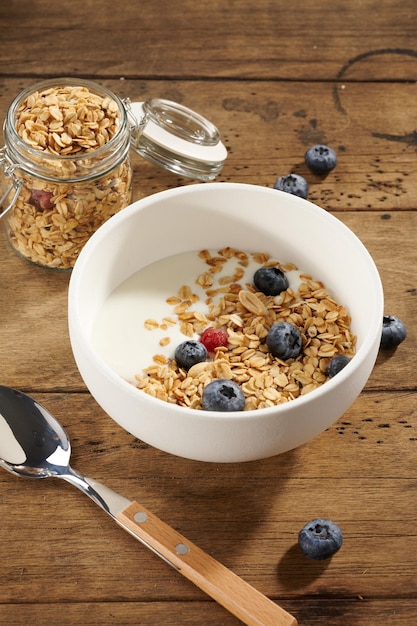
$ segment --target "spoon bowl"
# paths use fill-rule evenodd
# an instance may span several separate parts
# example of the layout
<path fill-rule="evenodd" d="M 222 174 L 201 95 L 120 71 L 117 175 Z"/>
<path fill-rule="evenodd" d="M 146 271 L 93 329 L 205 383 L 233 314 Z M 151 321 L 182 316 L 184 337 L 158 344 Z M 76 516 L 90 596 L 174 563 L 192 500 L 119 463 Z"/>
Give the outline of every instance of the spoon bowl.
<path fill-rule="evenodd" d="M 97 504 L 124 529 L 246 624 L 250 626 L 296 626 L 297 622 L 295 618 L 166 524 L 144 507 L 127 499 L 98 482 L 75 471 L 69 466 L 71 451 L 70 441 L 64 429 L 48 410 L 31 397 L 15 389 L 0 386 L 0 466 L 11 473 L 22 477 L 35 478 L 57 477 L 65 480 L 78 488 Z"/>
<path fill-rule="evenodd" d="M 68 471 L 71 452 L 70 441 L 65 431 L 56 419 L 37 402 L 28 396 L 16 390 L 1 386 L 0 391 L 1 418 L 0 423 L 0 466 L 12 473 L 21 476 L 33 478 L 44 478 L 52 476 L 57 476 Z"/>

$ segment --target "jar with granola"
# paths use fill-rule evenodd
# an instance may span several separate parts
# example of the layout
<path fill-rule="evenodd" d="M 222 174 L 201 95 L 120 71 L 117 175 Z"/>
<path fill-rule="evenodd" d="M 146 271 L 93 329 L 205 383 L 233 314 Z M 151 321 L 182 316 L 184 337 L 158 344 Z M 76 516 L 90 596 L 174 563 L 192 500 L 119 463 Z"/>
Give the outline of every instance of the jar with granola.
<path fill-rule="evenodd" d="M 174 172 L 202 180 L 211 180 L 220 170 L 226 155 L 214 126 L 190 110 L 169 101 L 151 100 L 144 103 L 133 103 L 119 98 L 105 87 L 82 79 L 63 78 L 44 81 L 24 90 L 11 104 L 4 125 L 4 146 L 0 151 L 0 215 L 5 223 L 8 240 L 20 256 L 41 266 L 70 271 L 86 241 L 107 219 L 131 203 L 132 187 L 131 148 L 150 161 Z"/>
<path fill-rule="evenodd" d="M 5 147 L 2 154 L 4 164 L 3 191 L 9 204 L 5 217 L 7 236 L 14 249 L 25 258 L 45 267 L 68 269 L 72 267 L 81 249 L 93 232 L 112 215 L 129 204 L 131 199 L 130 129 L 123 103 L 106 89 L 85 81 L 65 79 L 60 81 L 46 81 L 22 92 L 10 106 L 4 126 Z"/>

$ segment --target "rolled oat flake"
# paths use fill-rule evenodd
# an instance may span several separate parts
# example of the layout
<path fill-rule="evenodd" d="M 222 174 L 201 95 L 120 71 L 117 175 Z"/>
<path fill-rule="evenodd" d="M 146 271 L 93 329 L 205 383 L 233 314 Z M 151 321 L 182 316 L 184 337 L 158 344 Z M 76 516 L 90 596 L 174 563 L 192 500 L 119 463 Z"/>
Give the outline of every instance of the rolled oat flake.
<path fill-rule="evenodd" d="M 227 153 L 216 127 L 197 113 L 175 102 L 158 98 L 136 103 L 120 98 L 105 87 L 83 79 L 63 78 L 43 81 L 21 92 L 11 104 L 4 123 L 4 147 L 0 149 L 0 215 L 5 225 L 8 240 L 18 255 L 40 266 L 61 270 L 71 270 L 82 248 L 92 234 L 109 218 L 130 204 L 132 195 L 132 168 L 130 158 L 131 149 L 148 161 L 175 174 L 203 181 L 213 180 L 222 169 Z"/>

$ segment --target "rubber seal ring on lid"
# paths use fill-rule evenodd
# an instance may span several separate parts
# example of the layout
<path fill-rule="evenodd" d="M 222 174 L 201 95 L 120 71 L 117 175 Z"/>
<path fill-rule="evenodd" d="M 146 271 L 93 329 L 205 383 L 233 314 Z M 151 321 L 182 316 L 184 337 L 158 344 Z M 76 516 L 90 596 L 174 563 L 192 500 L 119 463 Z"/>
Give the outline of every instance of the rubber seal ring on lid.
<path fill-rule="evenodd" d="M 144 102 L 126 102 L 128 114 L 132 122 L 131 143 L 133 149 L 145 159 L 174 173 L 184 176 L 204 181 L 213 180 L 221 170 L 227 155 L 227 151 L 221 140 L 217 129 L 211 122 L 192 110 L 172 101 L 161 99 L 151 99 Z"/>

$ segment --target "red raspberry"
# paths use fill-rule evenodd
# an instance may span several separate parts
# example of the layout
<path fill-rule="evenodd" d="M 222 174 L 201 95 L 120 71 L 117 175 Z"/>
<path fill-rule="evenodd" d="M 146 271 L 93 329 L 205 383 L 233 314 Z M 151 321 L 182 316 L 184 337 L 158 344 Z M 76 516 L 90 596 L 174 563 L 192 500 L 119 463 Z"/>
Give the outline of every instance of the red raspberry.
<path fill-rule="evenodd" d="M 215 348 L 222 346 L 228 346 L 229 341 L 227 332 L 225 330 L 217 329 L 211 327 L 207 327 L 203 332 L 200 337 L 200 342 L 204 344 L 208 352 L 214 352 Z"/>

